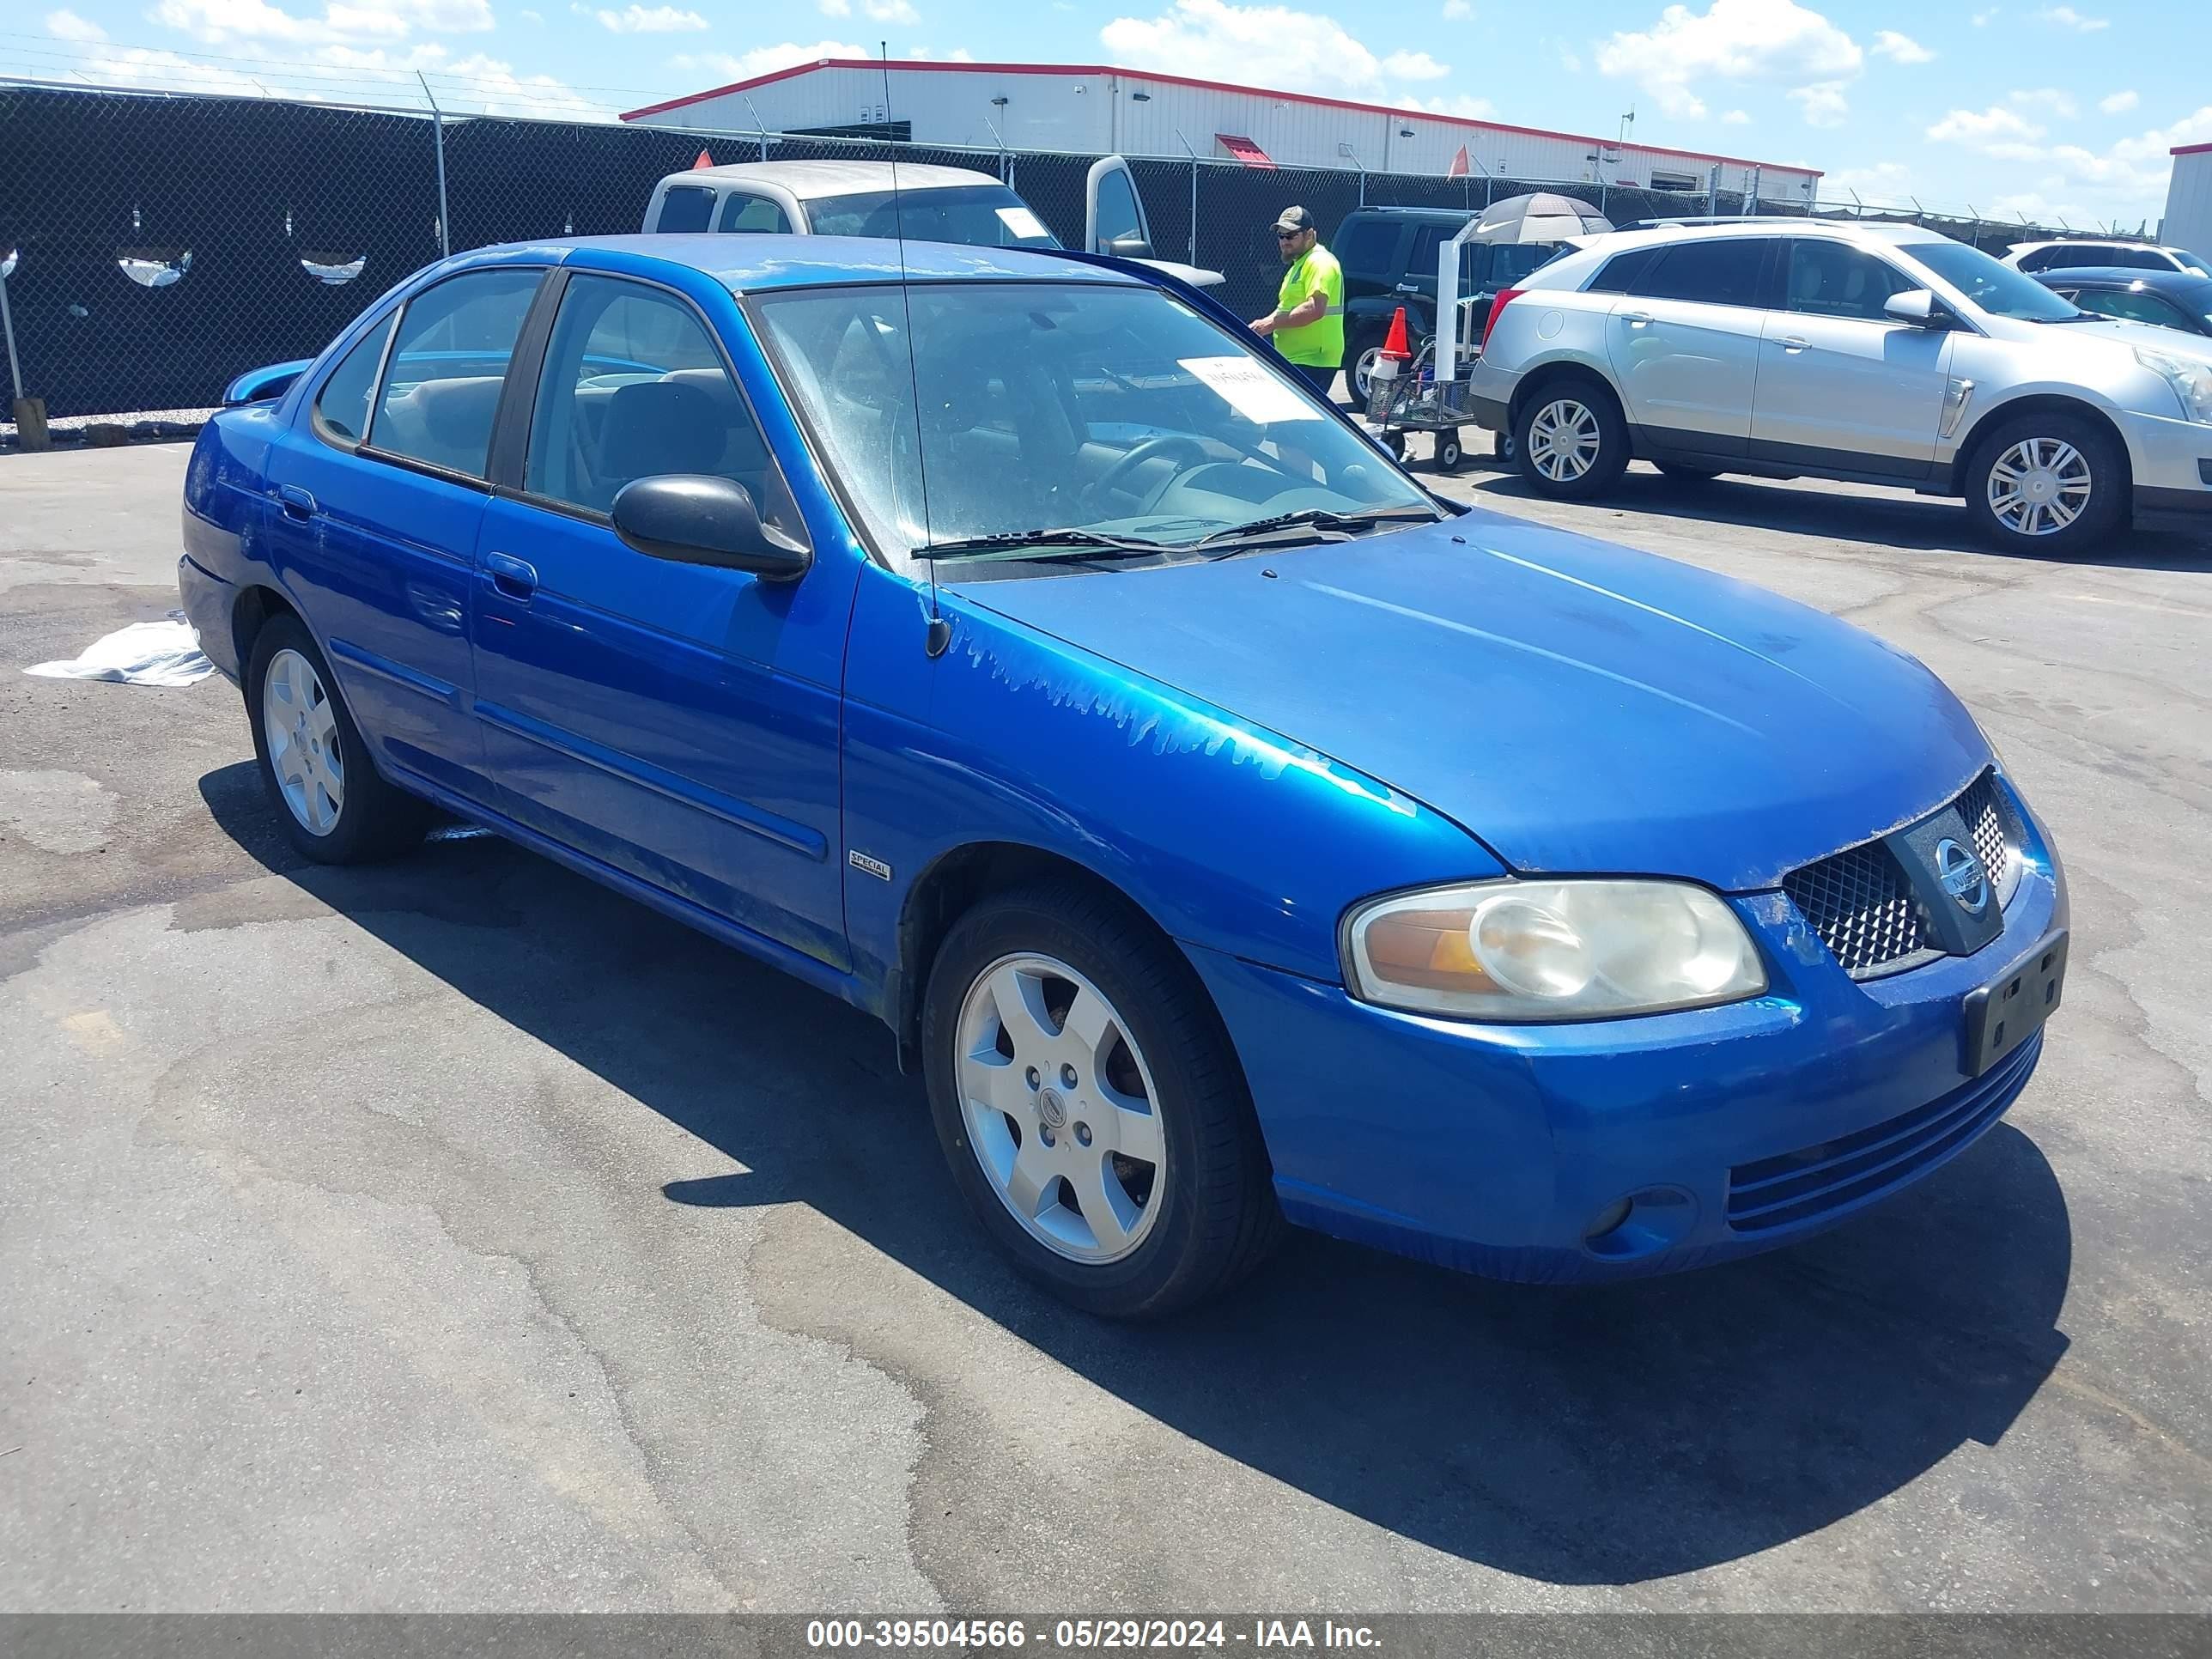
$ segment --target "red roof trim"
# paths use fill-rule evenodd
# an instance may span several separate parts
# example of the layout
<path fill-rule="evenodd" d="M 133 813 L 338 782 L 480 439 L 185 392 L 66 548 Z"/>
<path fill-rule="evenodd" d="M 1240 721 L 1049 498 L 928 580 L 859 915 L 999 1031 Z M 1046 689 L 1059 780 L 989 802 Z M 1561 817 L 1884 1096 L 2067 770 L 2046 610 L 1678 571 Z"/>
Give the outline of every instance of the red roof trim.
<path fill-rule="evenodd" d="M 2212 153 L 2212 143 L 2197 144 L 2177 147 L 2171 150 L 2170 154 L 2176 156 L 2203 153 Z"/>
<path fill-rule="evenodd" d="M 1014 76 L 1112 76 L 1201 89 L 1262 96 L 1306 105 L 1445 122 L 1465 129 L 1559 139 L 1651 155 L 1720 162 L 1822 177 L 1822 170 L 1713 153 L 1639 143 L 1622 144 L 1588 135 L 1448 116 L 1425 110 L 1369 103 L 1113 66 L 923 60 L 832 59 L 805 63 L 625 112 L 619 118 L 627 122 L 732 94 L 738 94 L 823 69 L 999 74 Z"/>

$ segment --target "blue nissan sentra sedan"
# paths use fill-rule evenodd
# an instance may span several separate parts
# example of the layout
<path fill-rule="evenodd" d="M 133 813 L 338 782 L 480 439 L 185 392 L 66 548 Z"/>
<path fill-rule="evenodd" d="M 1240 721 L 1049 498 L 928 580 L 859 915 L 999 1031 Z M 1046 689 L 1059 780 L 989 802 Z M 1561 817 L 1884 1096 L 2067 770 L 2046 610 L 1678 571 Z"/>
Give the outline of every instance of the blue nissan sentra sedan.
<path fill-rule="evenodd" d="M 313 362 L 262 374 L 202 432 L 185 483 L 181 592 L 209 655 L 240 685 L 275 812 L 307 857 L 350 863 L 401 853 L 442 807 L 577 869 L 877 1014 L 922 1074 L 951 1174 L 984 1228 L 1024 1270 L 1082 1308 L 1128 1317 L 1186 1306 L 1246 1274 L 1287 1222 L 1512 1279 L 1583 1280 L 1683 1268 L 1803 1238 L 1929 1175 L 1995 1123 L 2033 1073 L 2066 965 L 2068 901 L 2051 840 L 1966 710 L 1918 661 L 1828 616 L 1698 569 L 1432 498 L 1206 297 L 1155 272 L 1079 255 L 757 235 L 587 240 L 489 249 L 444 261 L 385 295 Z"/>

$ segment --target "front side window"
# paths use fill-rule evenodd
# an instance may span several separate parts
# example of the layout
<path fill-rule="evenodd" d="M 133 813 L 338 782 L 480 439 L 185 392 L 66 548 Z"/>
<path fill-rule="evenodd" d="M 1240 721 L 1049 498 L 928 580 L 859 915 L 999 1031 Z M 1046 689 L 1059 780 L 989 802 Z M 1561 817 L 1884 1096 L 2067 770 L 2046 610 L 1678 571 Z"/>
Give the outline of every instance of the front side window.
<path fill-rule="evenodd" d="M 316 418 L 328 436 L 358 444 L 367 434 L 371 399 L 384 349 L 397 316 L 397 313 L 370 330 L 344 356 L 323 385 L 315 404 Z"/>
<path fill-rule="evenodd" d="M 2170 270 L 2173 268 L 2172 261 L 2157 250 L 2147 247 L 2131 246 L 2114 249 L 2106 263 L 2118 267 L 2130 269 Z"/>
<path fill-rule="evenodd" d="M 1729 237 L 1692 240 L 1674 244 L 1662 250 L 1656 263 L 1629 292 L 1642 297 L 1753 307 L 1761 304 L 1761 278 L 1771 240 L 1763 238 Z"/>
<path fill-rule="evenodd" d="M 679 234 L 705 232 L 710 226 L 717 193 L 711 187 L 681 185 L 670 187 L 664 193 L 656 229 L 661 233 Z"/>
<path fill-rule="evenodd" d="M 1995 315 L 2023 320 L 2060 321 L 2080 314 L 2077 307 L 2031 276 L 2004 264 L 1978 249 L 1957 241 L 1911 242 L 1896 248 L 1898 256 L 1950 285 L 1977 307 Z"/>
<path fill-rule="evenodd" d="M 538 270 L 503 268 L 470 272 L 442 282 L 410 299 L 399 322 L 368 441 L 374 449 L 473 477 L 483 477 L 506 370 L 543 273 Z"/>
<path fill-rule="evenodd" d="M 1130 544 L 1113 552 L 1167 556 L 1203 538 L 1286 513 L 1436 514 L 1415 486 L 1337 419 L 1270 354 L 1217 327 L 1160 290 L 1131 284 L 968 282 L 797 291 L 762 296 L 753 302 L 787 386 L 878 546 L 902 567 L 920 550 L 982 538 L 1070 531 Z"/>
<path fill-rule="evenodd" d="M 2174 262 L 2183 269 L 2199 276 L 2212 276 L 2212 265 L 2198 256 L 2185 250 L 2168 250 Z"/>
<path fill-rule="evenodd" d="M 1892 295 L 1919 286 L 1886 262 L 1842 243 L 1808 239 L 1789 242 L 1785 307 L 1796 313 L 1880 322 L 1887 322 L 1883 303 Z"/>
<path fill-rule="evenodd" d="M 1139 208 L 1128 175 L 1118 167 L 1109 167 L 1100 174 L 1096 188 L 1095 252 L 1111 253 L 1115 241 L 1128 239 L 1143 240 L 1144 229 Z"/>
<path fill-rule="evenodd" d="M 598 276 L 578 276 L 564 292 L 540 378 L 526 464 L 525 489 L 535 496 L 606 515 L 622 487 L 642 477 L 697 473 L 731 479 L 747 489 L 763 520 L 796 538 L 804 536 L 798 513 L 761 434 L 700 316 L 678 296 L 639 283 Z"/>
<path fill-rule="evenodd" d="M 717 226 L 719 232 L 734 234 L 787 234 L 791 229 L 788 218 L 781 205 L 769 198 L 734 192 L 725 198 Z"/>
<path fill-rule="evenodd" d="M 1060 244 L 1018 196 L 1001 185 L 986 185 L 893 191 L 888 189 L 817 198 L 806 204 L 810 228 L 817 234 L 909 239 L 969 246 L 1057 247 Z"/>

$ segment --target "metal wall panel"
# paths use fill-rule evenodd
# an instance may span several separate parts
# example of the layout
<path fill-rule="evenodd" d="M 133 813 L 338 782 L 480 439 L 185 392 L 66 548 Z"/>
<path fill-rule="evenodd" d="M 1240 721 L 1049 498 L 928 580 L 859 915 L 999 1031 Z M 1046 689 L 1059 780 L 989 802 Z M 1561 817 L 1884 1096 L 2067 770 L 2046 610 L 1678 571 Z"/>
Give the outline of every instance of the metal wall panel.
<path fill-rule="evenodd" d="M 2197 151 L 2174 155 L 2168 198 L 2161 234 L 2163 241 L 2202 253 L 2212 249 L 2212 151 Z"/>

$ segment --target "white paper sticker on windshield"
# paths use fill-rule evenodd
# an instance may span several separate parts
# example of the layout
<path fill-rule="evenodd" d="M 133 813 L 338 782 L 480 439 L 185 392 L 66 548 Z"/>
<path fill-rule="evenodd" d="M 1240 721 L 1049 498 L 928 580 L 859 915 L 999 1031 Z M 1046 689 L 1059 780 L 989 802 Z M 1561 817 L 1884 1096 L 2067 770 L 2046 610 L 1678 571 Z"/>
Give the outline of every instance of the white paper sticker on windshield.
<path fill-rule="evenodd" d="M 1048 237 L 1049 234 L 1033 211 L 1024 205 L 998 207 L 995 211 L 998 217 L 1011 233 L 1018 239 L 1039 239 Z"/>
<path fill-rule="evenodd" d="M 1260 362 L 1244 356 L 1230 356 L 1178 360 L 1180 366 L 1200 380 L 1245 418 L 1257 423 L 1321 419 L 1321 411 L 1291 386 L 1268 372 Z"/>

